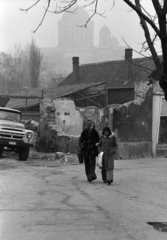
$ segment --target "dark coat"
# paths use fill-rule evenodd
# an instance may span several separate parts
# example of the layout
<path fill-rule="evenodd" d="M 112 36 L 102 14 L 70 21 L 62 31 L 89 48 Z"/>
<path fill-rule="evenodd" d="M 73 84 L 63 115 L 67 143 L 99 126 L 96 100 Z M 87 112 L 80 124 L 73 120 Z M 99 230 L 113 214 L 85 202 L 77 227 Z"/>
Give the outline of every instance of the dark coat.
<path fill-rule="evenodd" d="M 99 137 L 98 133 L 94 128 L 92 131 L 88 131 L 88 129 L 85 129 L 81 134 L 79 141 L 79 144 L 81 148 L 82 152 L 85 157 L 89 155 L 93 156 L 94 157 L 98 155 L 98 150 L 96 144 L 97 143 L 99 142 Z"/>
<path fill-rule="evenodd" d="M 114 135 L 113 135 L 109 137 L 102 136 L 100 139 L 99 144 L 100 151 L 104 152 L 103 156 L 102 169 L 107 170 L 105 171 L 112 169 L 114 169 L 114 163 L 115 155 L 117 147 L 117 143 L 116 139 Z"/>

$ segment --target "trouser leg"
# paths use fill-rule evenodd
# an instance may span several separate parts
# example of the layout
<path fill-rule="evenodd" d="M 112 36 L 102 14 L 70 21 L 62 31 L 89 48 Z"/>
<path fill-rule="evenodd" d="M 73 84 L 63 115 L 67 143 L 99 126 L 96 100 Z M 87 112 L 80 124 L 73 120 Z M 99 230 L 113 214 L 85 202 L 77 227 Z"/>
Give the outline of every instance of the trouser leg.
<path fill-rule="evenodd" d="M 96 158 L 94 156 L 90 156 L 90 160 L 89 171 L 89 177 L 93 180 L 95 180 L 97 177 L 95 172 L 96 164 Z"/>
<path fill-rule="evenodd" d="M 95 172 L 96 162 L 96 161 L 94 156 L 90 156 L 86 159 L 85 164 L 85 170 L 88 180 L 93 181 L 91 180 L 95 180 L 97 177 Z"/>
<path fill-rule="evenodd" d="M 107 181 L 106 170 L 102 169 L 101 172 L 103 182 L 106 182 Z"/>
<path fill-rule="evenodd" d="M 87 177 L 88 180 L 89 168 L 89 161 L 88 160 L 90 159 L 86 158 L 84 159 L 85 169 L 85 173 Z"/>
<path fill-rule="evenodd" d="M 109 184 L 113 182 L 113 169 L 111 169 L 107 171 L 107 181 Z"/>

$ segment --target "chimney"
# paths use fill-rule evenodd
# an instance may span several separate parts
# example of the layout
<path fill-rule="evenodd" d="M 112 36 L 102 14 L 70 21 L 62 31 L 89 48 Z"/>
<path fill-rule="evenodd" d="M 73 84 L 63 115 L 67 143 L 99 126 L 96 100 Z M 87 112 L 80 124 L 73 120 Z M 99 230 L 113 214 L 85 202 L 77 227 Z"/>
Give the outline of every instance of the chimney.
<path fill-rule="evenodd" d="M 128 48 L 129 49 L 125 49 L 125 60 L 130 60 L 131 62 L 132 58 L 132 49 Z"/>
<path fill-rule="evenodd" d="M 73 68 L 74 82 L 75 83 L 79 82 L 80 75 L 79 70 L 79 57 L 74 57 L 72 58 L 73 60 Z"/>
<path fill-rule="evenodd" d="M 128 79 L 132 77 L 132 51 L 134 51 L 130 48 L 126 49 L 125 50 L 125 60 L 127 63 L 128 76 L 127 77 Z"/>

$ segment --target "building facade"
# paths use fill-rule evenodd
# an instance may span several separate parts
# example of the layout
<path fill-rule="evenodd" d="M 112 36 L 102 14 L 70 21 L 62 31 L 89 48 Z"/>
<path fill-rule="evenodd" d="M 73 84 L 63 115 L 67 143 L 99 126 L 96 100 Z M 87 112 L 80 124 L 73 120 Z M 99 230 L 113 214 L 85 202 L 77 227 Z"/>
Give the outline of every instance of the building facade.
<path fill-rule="evenodd" d="M 85 28 L 85 25 L 89 19 L 89 15 L 84 8 L 79 8 L 76 12 L 72 13 L 65 12 L 62 17 L 62 18 L 58 23 L 58 43 L 57 47 L 53 48 L 41 48 L 42 51 L 52 63 L 57 71 L 62 71 L 71 72 L 71 58 L 74 56 L 79 56 L 81 64 L 91 63 L 112 60 L 118 60 L 123 59 L 124 51 L 126 46 L 119 46 L 118 40 L 113 36 L 111 36 L 111 30 L 106 25 L 102 27 L 99 33 L 99 44 L 95 48 L 94 41 L 94 23 L 91 19 Z"/>

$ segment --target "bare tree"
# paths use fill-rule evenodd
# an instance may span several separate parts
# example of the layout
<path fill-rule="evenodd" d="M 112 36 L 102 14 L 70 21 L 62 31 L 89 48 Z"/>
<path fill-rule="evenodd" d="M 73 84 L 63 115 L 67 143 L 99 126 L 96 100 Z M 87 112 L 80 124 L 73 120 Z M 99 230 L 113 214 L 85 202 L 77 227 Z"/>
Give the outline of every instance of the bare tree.
<path fill-rule="evenodd" d="M 12 91 L 16 91 L 20 90 L 25 86 L 30 86 L 30 84 L 28 72 L 28 55 L 28 45 L 23 47 L 21 44 L 15 44 L 14 49 L 11 51 L 10 56 L 11 54 L 13 65 L 12 63 L 12 68 L 9 69 L 13 72 L 13 74 L 11 78 L 11 83 L 10 83 L 13 87 L 14 88 L 10 90 Z M 18 87 L 19 84 L 19 89 Z"/>
<path fill-rule="evenodd" d="M 24 46 L 19 45 L 21 44 L 15 44 L 14 48 L 8 53 L 10 54 L 0 53 L 0 94 L 8 94 L 19 91 L 26 87 L 35 87 L 42 86 L 43 81 L 47 87 L 48 82 L 53 80 L 51 75 L 53 67 L 49 62 L 45 56 L 44 58 L 40 51 L 41 50 L 31 43 Z"/>
<path fill-rule="evenodd" d="M 41 70 L 42 63 L 43 57 L 43 56 L 40 49 L 37 47 L 33 39 L 31 42 L 31 44 L 29 48 L 29 74 L 31 85 L 31 87 L 35 88 L 39 86 L 39 78 Z"/>
<path fill-rule="evenodd" d="M 151 53 L 154 62 L 156 67 L 156 74 L 152 75 L 155 79 L 155 80 L 159 80 L 159 82 L 160 86 L 164 92 L 165 98 L 167 101 L 167 46 L 167 22 L 166 18 L 167 12 L 167 1 L 165 0 L 151 0 L 152 5 L 155 11 L 155 15 L 153 15 L 141 4 L 144 3 L 140 0 L 131 1 L 129 0 L 122 0 L 126 3 L 137 13 L 140 19 L 140 22 L 145 34 L 146 42 L 142 44 L 145 51 L 149 50 Z M 158 38 L 161 44 L 162 54 L 162 58 L 159 56 L 156 50 L 155 46 L 155 42 Z M 151 34 L 151 31 L 153 31 L 153 34 Z"/>
<path fill-rule="evenodd" d="M 167 13 L 167 0 L 151 0 L 149 1 L 153 8 L 155 13 L 153 15 L 150 9 L 145 8 L 145 1 L 139 0 L 122 0 L 122 2 L 125 2 L 130 8 L 134 10 L 139 17 L 141 25 L 144 31 L 146 41 L 142 44 L 142 51 L 150 51 L 154 62 L 156 67 L 156 74 L 153 75 L 154 78 L 159 81 L 160 86 L 164 92 L 165 97 L 167 101 L 167 40 L 167 29 L 166 25 L 167 21 L 166 17 Z M 34 32 L 41 26 L 46 16 L 47 12 L 59 13 L 72 11 L 73 12 L 78 10 L 72 7 L 80 0 L 47 0 L 43 17 Z M 95 14 L 99 14 L 99 15 L 103 16 L 103 13 L 98 12 L 98 6 L 99 0 L 85 0 L 84 7 L 93 6 L 93 10 L 88 20 L 85 24 L 85 28 L 89 22 Z M 159 57 L 155 47 L 155 43 L 158 39 L 161 43 L 162 53 L 162 57 Z M 43 0 L 34 0 L 34 4 L 29 7 L 30 8 L 20 10 L 28 11 L 35 6 L 39 4 Z M 116 0 L 110 0 L 112 7 L 116 4 Z M 54 11 L 50 11 L 51 3 L 55 5 Z M 121 8 L 120 11 L 121 13 Z"/>
<path fill-rule="evenodd" d="M 17 91 L 22 90 L 22 87 L 28 84 L 29 80 L 28 71 L 28 55 L 25 49 L 24 49 L 19 45 L 15 45 L 13 50 L 12 50 L 10 54 L 1 53 L 0 58 L 0 92 L 6 94 Z"/>
<path fill-rule="evenodd" d="M 9 54 L 1 53 L 0 58 L 0 93 L 4 93 L 7 94 L 8 92 L 8 87 L 9 77 L 10 79 L 9 74 L 9 68 L 11 60 L 11 56 Z"/>

